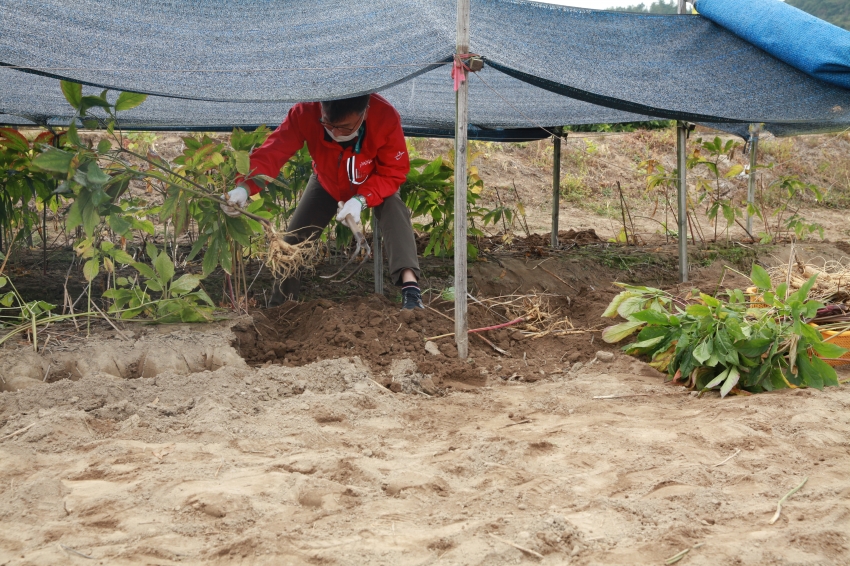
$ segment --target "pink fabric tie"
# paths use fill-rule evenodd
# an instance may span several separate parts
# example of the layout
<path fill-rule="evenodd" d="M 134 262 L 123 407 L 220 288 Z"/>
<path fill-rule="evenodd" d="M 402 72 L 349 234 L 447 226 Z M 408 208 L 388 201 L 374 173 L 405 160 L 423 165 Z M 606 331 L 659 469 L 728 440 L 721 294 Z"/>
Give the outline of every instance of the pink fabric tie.
<path fill-rule="evenodd" d="M 463 71 L 463 65 L 459 57 L 460 56 L 456 56 L 453 63 L 452 72 L 452 76 L 454 84 L 454 92 L 458 91 L 459 87 L 462 82 L 466 80 L 465 75 Z"/>

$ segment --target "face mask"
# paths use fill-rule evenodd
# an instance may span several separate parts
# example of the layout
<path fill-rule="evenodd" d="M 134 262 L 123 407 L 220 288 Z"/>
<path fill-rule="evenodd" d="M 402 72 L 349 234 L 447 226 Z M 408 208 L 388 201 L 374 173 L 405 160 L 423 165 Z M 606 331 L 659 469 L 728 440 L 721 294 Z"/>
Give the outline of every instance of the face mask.
<path fill-rule="evenodd" d="M 350 141 L 356 138 L 359 134 L 359 130 L 355 130 L 354 132 L 348 135 L 342 136 L 336 136 L 329 130 L 326 127 L 325 130 L 332 139 L 337 142 L 345 142 Z"/>
<path fill-rule="evenodd" d="M 356 138 L 359 134 L 359 130 L 365 120 L 365 110 L 360 122 L 352 133 L 347 135 L 336 136 L 326 127 L 324 128 L 327 133 L 334 141 L 339 142 L 345 142 L 350 141 Z"/>

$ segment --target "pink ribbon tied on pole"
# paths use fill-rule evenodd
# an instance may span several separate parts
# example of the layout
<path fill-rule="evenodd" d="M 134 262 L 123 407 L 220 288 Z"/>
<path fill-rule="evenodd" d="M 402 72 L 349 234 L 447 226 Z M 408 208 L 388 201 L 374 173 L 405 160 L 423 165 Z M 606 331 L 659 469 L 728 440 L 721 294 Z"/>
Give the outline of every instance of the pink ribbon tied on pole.
<path fill-rule="evenodd" d="M 472 69 L 463 61 L 477 55 L 473 54 L 467 53 L 465 54 L 457 54 L 454 56 L 454 60 L 452 68 L 452 76 L 454 84 L 454 91 L 457 91 L 461 83 L 467 80 L 467 77 L 465 71 L 472 72 Z"/>
<path fill-rule="evenodd" d="M 457 92 L 461 83 L 467 79 L 463 70 L 463 64 L 460 59 L 460 55 L 455 55 L 455 56 L 452 68 L 452 75 L 454 86 L 454 91 Z"/>

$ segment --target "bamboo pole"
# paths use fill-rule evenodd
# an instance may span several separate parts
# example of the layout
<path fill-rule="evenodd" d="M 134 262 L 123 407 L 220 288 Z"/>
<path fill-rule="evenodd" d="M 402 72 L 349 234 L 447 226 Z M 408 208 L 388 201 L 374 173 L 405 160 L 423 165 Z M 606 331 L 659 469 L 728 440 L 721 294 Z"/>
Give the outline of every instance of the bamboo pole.
<path fill-rule="evenodd" d="M 454 254 L 455 324 L 456 342 L 459 359 L 467 359 L 468 353 L 467 273 L 467 196 L 468 102 L 468 79 L 466 69 L 460 69 L 464 79 L 459 85 L 456 95 L 455 162 L 454 185 Z M 457 11 L 456 52 L 460 57 L 469 53 L 469 30 L 470 0 L 457 0 Z"/>
<path fill-rule="evenodd" d="M 553 178 L 552 201 L 552 214 L 551 247 L 554 249 L 558 247 L 560 192 L 561 160 L 561 150 L 562 128 L 559 127 L 554 129 L 555 133 L 553 155 Z"/>

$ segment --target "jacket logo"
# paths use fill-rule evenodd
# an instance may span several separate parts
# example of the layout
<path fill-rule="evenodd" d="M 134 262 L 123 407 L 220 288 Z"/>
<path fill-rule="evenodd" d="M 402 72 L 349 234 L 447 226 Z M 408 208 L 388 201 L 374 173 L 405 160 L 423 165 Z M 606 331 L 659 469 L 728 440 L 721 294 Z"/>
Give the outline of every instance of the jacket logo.
<path fill-rule="evenodd" d="M 365 162 L 357 165 L 354 156 L 348 158 L 346 165 L 347 174 L 350 182 L 355 185 L 359 185 L 365 182 L 369 176 L 368 174 L 364 177 L 358 169 L 368 162 Z"/>
<path fill-rule="evenodd" d="M 406 155 L 404 151 L 399 151 L 395 157 L 395 160 L 400 160 L 402 156 Z"/>

